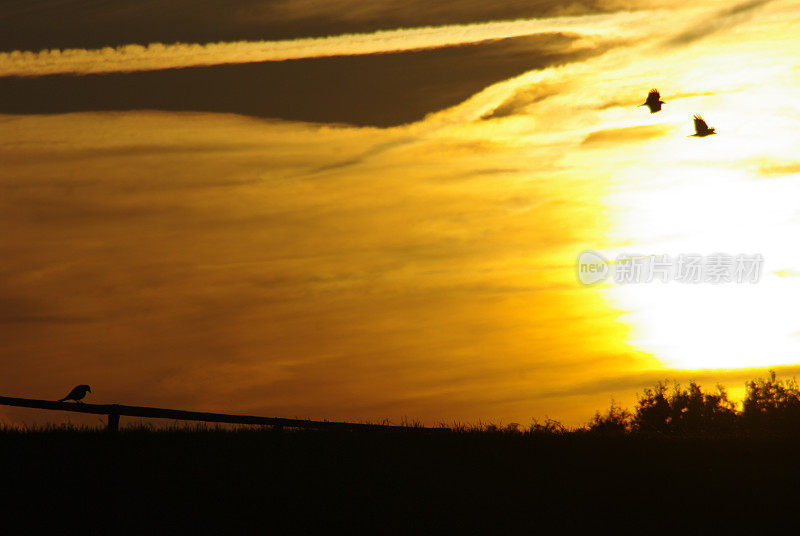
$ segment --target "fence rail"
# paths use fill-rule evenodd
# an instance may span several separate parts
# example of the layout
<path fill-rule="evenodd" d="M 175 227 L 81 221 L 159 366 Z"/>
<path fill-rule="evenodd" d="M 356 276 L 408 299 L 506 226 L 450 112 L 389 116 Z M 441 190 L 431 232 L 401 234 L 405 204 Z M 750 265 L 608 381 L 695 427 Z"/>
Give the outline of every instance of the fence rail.
<path fill-rule="evenodd" d="M 428 427 L 404 426 L 307 420 L 202 412 L 113 404 L 93 404 L 77 402 L 64 402 L 0 396 L 0 405 L 21 407 L 102 415 L 108 415 L 108 430 L 114 432 L 118 430 L 121 416 L 221 423 L 253 425 L 294 428 L 340 430 L 415 431 L 437 432 L 449 431 L 449 428 L 441 427 L 432 428 Z"/>

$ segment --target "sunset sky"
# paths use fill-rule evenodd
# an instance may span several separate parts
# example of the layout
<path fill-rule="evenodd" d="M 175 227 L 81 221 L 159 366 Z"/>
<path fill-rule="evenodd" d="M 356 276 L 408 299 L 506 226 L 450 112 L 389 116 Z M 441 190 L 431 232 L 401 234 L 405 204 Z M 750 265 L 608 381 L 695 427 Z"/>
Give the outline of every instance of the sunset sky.
<path fill-rule="evenodd" d="M 167 1 L 13 0 L 0 5 L 0 395 L 57 400 L 81 382 L 93 387 L 88 401 L 315 419 L 526 423 L 546 416 L 579 426 L 614 399 L 631 408 L 637 391 L 665 379 L 725 385 L 739 398 L 744 381 L 774 369 L 791 377 L 800 366 L 800 1 L 533 0 L 512 2 L 393 0 L 187 0 Z M 753 284 L 607 283 L 586 287 L 577 280 L 576 258 L 587 249 L 613 259 L 619 254 L 762 254 L 762 280 Z M 76 417 L 0 406 L 0 422 L 83 421 Z M 692 114 L 701 114 L 719 135 L 693 139 Z M 666 102 L 659 114 L 638 106 L 654 86 Z"/>

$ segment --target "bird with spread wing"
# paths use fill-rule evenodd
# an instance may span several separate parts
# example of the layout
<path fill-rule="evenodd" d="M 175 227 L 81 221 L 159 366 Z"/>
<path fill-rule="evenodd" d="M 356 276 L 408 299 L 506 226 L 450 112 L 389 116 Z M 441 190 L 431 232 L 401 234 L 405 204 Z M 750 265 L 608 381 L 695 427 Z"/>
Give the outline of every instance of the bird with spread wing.
<path fill-rule="evenodd" d="M 665 104 L 665 102 L 661 100 L 660 94 L 657 89 L 653 88 L 650 91 L 645 102 L 638 106 L 647 106 L 649 109 L 651 114 L 661 111 L 662 104 Z"/>
<path fill-rule="evenodd" d="M 693 118 L 694 122 L 695 134 L 690 135 L 690 137 L 705 137 L 711 135 L 716 134 L 714 127 L 709 127 L 705 121 L 702 117 L 698 115 L 694 115 Z"/>

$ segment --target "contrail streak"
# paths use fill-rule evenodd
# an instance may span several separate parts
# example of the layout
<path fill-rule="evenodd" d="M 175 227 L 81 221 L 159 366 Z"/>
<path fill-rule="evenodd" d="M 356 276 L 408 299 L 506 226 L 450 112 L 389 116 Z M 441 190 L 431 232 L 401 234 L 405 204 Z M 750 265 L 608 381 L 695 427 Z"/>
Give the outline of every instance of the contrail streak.
<path fill-rule="evenodd" d="M 152 43 L 146 46 L 133 44 L 97 49 L 77 49 L 30 51 L 17 51 L 0 53 L 0 77 L 15 76 L 37 76 L 57 74 L 85 74 L 142 71 L 239 63 L 247 63 L 345 55 L 356 55 L 405 51 L 471 43 L 487 40 L 557 32 L 572 33 L 591 38 L 604 37 L 624 38 L 640 33 L 645 21 L 654 15 L 652 11 L 642 12 L 561 17 L 391 30 L 371 33 L 274 41 L 250 41 L 207 43 L 182 43 L 172 44 Z"/>

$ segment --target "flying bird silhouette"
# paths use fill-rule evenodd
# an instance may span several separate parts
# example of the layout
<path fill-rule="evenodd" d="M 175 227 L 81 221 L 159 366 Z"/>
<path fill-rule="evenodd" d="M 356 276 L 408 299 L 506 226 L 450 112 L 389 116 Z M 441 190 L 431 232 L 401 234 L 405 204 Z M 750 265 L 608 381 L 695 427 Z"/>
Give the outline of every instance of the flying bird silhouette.
<path fill-rule="evenodd" d="M 87 392 L 91 394 L 91 390 L 89 385 L 82 384 L 77 386 L 71 390 L 69 394 L 65 397 L 57 401 L 62 402 L 68 400 L 73 400 L 79 402 L 86 396 Z"/>
<path fill-rule="evenodd" d="M 716 134 L 714 127 L 709 127 L 700 115 L 693 115 L 694 122 L 695 134 L 690 135 L 689 137 L 705 137 L 711 135 Z"/>
<path fill-rule="evenodd" d="M 666 103 L 660 100 L 660 93 L 656 88 L 651 89 L 645 102 L 638 106 L 647 106 L 649 109 L 651 114 L 661 111 L 661 105 Z"/>

